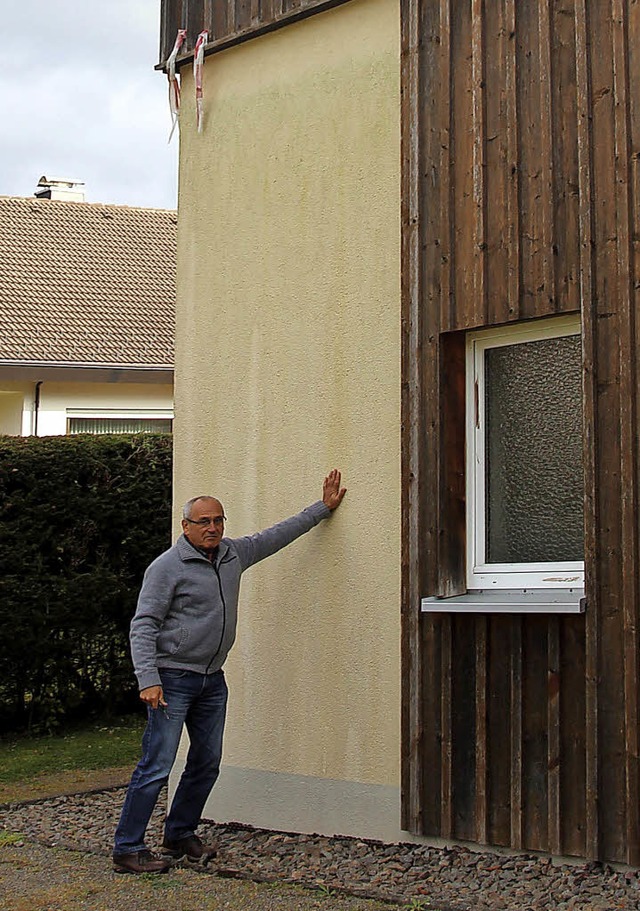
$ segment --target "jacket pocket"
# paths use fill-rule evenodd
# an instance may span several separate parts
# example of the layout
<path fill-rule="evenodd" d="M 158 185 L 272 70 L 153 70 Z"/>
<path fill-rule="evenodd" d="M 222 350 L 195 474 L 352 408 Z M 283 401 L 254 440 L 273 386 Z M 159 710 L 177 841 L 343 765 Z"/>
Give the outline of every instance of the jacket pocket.
<path fill-rule="evenodd" d="M 189 637 L 189 630 L 185 628 L 180 628 L 178 632 L 179 632 L 179 638 L 175 646 L 172 651 L 173 655 L 177 654 L 185 645 Z"/>
<path fill-rule="evenodd" d="M 175 627 L 177 628 L 163 630 L 158 639 L 158 651 L 170 656 L 174 656 L 180 652 L 185 646 L 189 637 L 189 629 L 182 627 Z"/>

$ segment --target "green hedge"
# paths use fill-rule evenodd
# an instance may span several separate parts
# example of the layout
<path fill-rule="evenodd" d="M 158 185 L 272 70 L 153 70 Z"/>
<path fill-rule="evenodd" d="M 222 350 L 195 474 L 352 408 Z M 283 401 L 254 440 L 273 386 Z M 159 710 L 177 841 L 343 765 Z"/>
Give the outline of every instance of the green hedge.
<path fill-rule="evenodd" d="M 0 437 L 0 731 L 51 730 L 68 721 L 128 711 L 138 704 L 128 649 L 128 630 L 144 570 L 151 560 L 170 545 L 172 448 L 170 435 L 123 435 L 51 437 Z"/>

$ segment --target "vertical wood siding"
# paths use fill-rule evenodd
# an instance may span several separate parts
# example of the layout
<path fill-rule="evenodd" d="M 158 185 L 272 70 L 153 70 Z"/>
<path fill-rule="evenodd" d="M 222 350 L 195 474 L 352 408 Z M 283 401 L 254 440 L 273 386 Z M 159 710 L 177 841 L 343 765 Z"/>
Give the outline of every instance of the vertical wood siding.
<path fill-rule="evenodd" d="M 402 0 L 403 299 L 403 825 L 417 832 L 504 846 L 639 864 L 640 854 L 638 623 L 639 343 L 636 322 L 640 274 L 640 3 L 620 0 Z M 584 385 L 585 543 L 588 606 L 585 616 L 418 615 L 420 596 L 454 594 L 464 590 L 464 391 L 459 382 L 465 330 L 576 311 L 582 312 Z"/>
<path fill-rule="evenodd" d="M 159 65 L 164 65 L 172 50 L 178 29 L 187 29 L 187 36 L 178 60 L 187 60 L 193 53 L 198 34 L 205 29 L 209 35 L 206 53 L 215 52 L 329 8 L 339 5 L 348 0 L 162 0 L 161 9 Z"/>

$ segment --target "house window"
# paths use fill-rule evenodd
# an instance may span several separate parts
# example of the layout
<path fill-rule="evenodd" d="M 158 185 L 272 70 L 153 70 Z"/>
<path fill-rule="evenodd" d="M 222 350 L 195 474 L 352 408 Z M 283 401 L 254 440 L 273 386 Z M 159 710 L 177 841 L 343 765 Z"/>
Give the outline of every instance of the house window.
<path fill-rule="evenodd" d="M 137 433 L 172 433 L 172 418 L 103 417 L 67 417 L 67 434 L 114 434 Z"/>
<path fill-rule="evenodd" d="M 584 584 L 584 562 L 581 355 L 579 318 L 562 319 L 471 333 L 467 341 L 467 588 L 470 592 L 491 589 L 580 589 Z"/>

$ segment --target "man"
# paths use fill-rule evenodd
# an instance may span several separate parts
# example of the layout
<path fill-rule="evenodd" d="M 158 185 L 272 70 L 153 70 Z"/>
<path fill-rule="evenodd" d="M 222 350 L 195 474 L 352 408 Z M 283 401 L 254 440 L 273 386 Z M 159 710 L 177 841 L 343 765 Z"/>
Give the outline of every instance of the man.
<path fill-rule="evenodd" d="M 334 468 L 324 480 L 322 499 L 292 517 L 254 535 L 234 539 L 224 537 L 224 510 L 219 500 L 209 496 L 194 497 L 183 507 L 182 534 L 175 545 L 152 562 L 145 574 L 130 635 L 133 662 L 142 700 L 147 706 L 148 717 L 143 739 L 143 755 L 131 778 L 115 837 L 113 859 L 115 872 L 158 873 L 167 871 L 173 858 L 185 857 L 195 863 L 211 853 L 195 833 L 205 804 L 219 773 L 227 698 L 227 688 L 222 667 L 235 638 L 239 587 L 242 573 L 252 565 L 280 550 L 329 516 L 340 504 L 347 490 L 341 487 L 341 473 Z M 145 832 L 162 787 L 167 782 L 177 751 L 184 724 L 190 737 L 190 745 L 185 766 L 165 822 L 163 857 L 155 856 L 145 845 Z"/>

